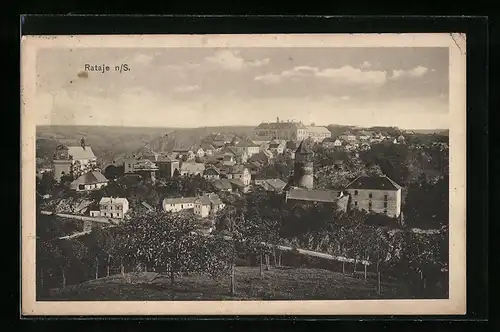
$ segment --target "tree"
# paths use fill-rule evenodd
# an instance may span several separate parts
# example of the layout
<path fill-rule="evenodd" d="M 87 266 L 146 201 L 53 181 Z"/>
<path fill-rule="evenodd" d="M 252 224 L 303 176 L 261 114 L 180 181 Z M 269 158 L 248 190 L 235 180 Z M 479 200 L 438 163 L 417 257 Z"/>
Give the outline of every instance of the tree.
<path fill-rule="evenodd" d="M 162 271 L 169 271 L 173 299 L 175 295 L 175 275 L 179 273 L 194 272 L 205 272 L 210 267 L 214 267 L 216 261 L 223 258 L 211 255 L 209 260 L 205 255 L 210 255 L 213 244 L 203 236 L 197 234 L 197 221 L 193 215 L 187 212 L 175 213 L 152 211 L 139 218 L 135 218 L 123 226 L 126 233 L 134 235 L 126 243 L 128 252 L 137 260 L 148 266 L 152 266 Z"/>

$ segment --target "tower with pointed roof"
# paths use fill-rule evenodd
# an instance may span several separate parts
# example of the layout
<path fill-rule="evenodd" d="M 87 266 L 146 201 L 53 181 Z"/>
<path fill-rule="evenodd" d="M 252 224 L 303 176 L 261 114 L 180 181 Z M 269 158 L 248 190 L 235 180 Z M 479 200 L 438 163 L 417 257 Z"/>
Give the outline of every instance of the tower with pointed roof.
<path fill-rule="evenodd" d="M 302 188 L 309 189 L 313 189 L 314 185 L 314 181 L 313 179 L 314 175 L 313 162 L 313 152 L 310 147 L 307 140 L 302 140 L 297 149 L 295 153 L 295 162 L 293 174 L 293 185 Z"/>

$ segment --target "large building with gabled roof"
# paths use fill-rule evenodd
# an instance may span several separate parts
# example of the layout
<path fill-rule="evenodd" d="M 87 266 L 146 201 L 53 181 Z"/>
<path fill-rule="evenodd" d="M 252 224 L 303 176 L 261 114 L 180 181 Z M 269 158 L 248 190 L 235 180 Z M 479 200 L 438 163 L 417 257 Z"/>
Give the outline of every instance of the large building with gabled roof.
<path fill-rule="evenodd" d="M 307 131 L 307 127 L 301 122 L 289 121 L 281 121 L 277 118 L 276 122 L 263 122 L 257 126 L 254 130 L 254 136 L 270 137 L 275 139 L 292 140 L 300 140 L 305 139 L 308 135 Z"/>
<path fill-rule="evenodd" d="M 351 207 L 355 209 L 384 214 L 393 218 L 399 218 L 401 213 L 401 194 L 402 190 L 401 186 L 385 175 L 383 176 L 359 176 L 346 186 L 345 191 L 349 193 L 351 197 Z"/>

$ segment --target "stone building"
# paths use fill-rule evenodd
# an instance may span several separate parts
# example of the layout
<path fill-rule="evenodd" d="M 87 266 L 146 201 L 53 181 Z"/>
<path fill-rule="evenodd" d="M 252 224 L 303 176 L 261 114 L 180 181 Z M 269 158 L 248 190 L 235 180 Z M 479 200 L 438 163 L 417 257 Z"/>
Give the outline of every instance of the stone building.
<path fill-rule="evenodd" d="M 360 176 L 347 185 L 346 190 L 351 196 L 351 207 L 354 209 L 364 210 L 370 212 L 381 213 L 393 218 L 399 218 L 401 213 L 401 186 L 386 176 Z"/>

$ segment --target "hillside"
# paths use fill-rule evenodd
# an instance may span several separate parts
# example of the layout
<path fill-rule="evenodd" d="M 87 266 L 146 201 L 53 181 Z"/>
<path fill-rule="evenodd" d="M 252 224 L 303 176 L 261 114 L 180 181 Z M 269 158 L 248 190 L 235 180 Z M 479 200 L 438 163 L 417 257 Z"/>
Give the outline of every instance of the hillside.
<path fill-rule="evenodd" d="M 349 299 L 408 298 L 408 292 L 394 281 L 383 281 L 382 286 L 382 296 L 376 294 L 377 285 L 375 277 L 371 274 L 366 282 L 361 273 L 355 276 L 319 269 L 290 268 L 286 267 L 276 268 L 266 271 L 263 279 L 259 278 L 259 267 L 237 267 L 235 276 L 236 284 L 236 297 L 229 296 L 229 277 L 214 279 L 197 275 L 189 276 L 176 279 L 175 290 L 177 300 L 256 300 L 261 299 L 280 300 L 336 300 Z M 121 275 L 116 275 L 91 281 L 61 289 L 53 289 L 45 300 L 62 301 L 104 301 L 171 300 L 171 292 L 169 277 L 150 273 L 129 274 L 131 282 L 127 282 Z"/>

